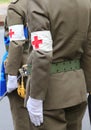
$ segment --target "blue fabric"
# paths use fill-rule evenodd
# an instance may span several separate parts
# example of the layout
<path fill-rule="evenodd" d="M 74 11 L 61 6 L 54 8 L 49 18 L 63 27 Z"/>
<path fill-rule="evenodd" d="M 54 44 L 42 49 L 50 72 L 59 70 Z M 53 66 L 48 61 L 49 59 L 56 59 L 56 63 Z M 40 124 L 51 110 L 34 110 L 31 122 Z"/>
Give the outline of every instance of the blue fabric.
<path fill-rule="evenodd" d="M 4 62 L 6 59 L 8 55 L 8 54 L 7 50 L 2 58 L 2 63 L 0 67 L 0 96 L 3 96 L 6 91 L 6 82 L 5 71 Z"/>
<path fill-rule="evenodd" d="M 4 37 L 4 44 L 9 46 L 10 40 L 9 35 L 8 37 Z"/>
<path fill-rule="evenodd" d="M 26 39 L 28 39 L 28 29 L 25 25 L 24 30 L 24 34 Z"/>

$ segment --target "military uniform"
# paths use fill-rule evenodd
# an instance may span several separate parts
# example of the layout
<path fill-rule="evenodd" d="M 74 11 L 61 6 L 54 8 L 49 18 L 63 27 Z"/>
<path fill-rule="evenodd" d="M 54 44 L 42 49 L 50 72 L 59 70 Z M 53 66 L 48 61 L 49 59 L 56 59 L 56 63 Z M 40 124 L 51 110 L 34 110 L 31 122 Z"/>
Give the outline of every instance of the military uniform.
<path fill-rule="evenodd" d="M 8 34 L 10 38 L 10 42 L 8 56 L 8 61 L 6 65 L 6 73 L 10 75 L 14 75 L 16 76 L 18 75 L 18 71 L 20 67 L 24 64 L 26 64 L 28 54 L 29 50 L 29 44 L 28 37 L 25 32 L 25 30 L 27 27 L 27 1 L 25 0 L 14 0 L 9 4 L 7 12 L 7 26 L 9 30 Z M 14 90 L 14 91 L 8 94 L 9 99 L 10 103 L 11 112 L 12 114 L 14 126 L 14 130 L 30 130 L 30 121 L 28 115 L 27 109 L 25 108 L 24 107 L 24 99 L 20 97 L 17 93 L 17 90 Z"/>
<path fill-rule="evenodd" d="M 44 101 L 44 121 L 43 130 L 81 130 L 81 123 L 84 113 L 86 106 L 86 100 L 87 100 L 86 96 L 87 90 L 91 92 L 91 69 L 90 65 L 91 61 L 91 49 L 90 51 L 91 43 L 91 29 L 90 25 L 91 21 L 91 5 L 90 0 L 85 1 L 81 0 L 76 0 L 72 1 L 68 0 L 30 0 L 28 4 L 28 21 L 29 27 L 31 31 L 31 42 L 33 49 L 31 53 L 32 61 L 32 68 L 30 88 L 30 97 Z M 34 129 L 42 129 L 40 125 L 40 127 L 34 127 Z"/>

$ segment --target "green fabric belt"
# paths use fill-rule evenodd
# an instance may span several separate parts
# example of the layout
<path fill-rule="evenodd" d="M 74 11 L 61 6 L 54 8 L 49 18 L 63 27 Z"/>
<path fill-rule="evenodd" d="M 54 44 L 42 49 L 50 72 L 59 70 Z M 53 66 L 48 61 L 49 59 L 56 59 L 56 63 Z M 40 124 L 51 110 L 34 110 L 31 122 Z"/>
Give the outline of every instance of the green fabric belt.
<path fill-rule="evenodd" d="M 65 61 L 57 63 L 52 63 L 51 66 L 51 72 L 50 70 L 51 74 L 53 74 L 62 72 L 73 71 L 80 69 L 80 60 L 67 60 L 69 61 Z M 32 70 L 31 71 L 32 65 L 29 64 L 28 67 L 27 71 L 28 75 L 30 75 Z"/>
<path fill-rule="evenodd" d="M 30 64 L 28 64 L 27 69 L 27 74 L 30 75 L 31 75 L 32 71 L 32 65 Z"/>
<path fill-rule="evenodd" d="M 64 61 L 59 63 L 55 63 L 51 65 L 51 73 L 53 74 L 62 72 L 71 71 L 72 71 L 80 69 L 80 61 L 78 60 L 70 60 L 68 61 Z"/>

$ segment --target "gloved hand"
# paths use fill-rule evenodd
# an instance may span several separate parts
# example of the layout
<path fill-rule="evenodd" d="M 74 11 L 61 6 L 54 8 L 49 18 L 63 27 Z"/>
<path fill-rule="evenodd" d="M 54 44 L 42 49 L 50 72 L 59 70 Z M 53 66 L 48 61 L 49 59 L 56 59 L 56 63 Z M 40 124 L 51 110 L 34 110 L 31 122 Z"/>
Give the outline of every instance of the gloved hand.
<path fill-rule="evenodd" d="M 29 96 L 27 103 L 27 107 L 29 114 L 31 122 L 36 126 L 40 126 L 41 124 L 42 122 L 43 124 L 43 101 L 41 100 L 34 99 L 30 97 Z"/>
<path fill-rule="evenodd" d="M 17 80 L 17 76 L 8 75 L 7 88 L 7 92 L 9 93 L 16 89 L 18 86 Z"/>

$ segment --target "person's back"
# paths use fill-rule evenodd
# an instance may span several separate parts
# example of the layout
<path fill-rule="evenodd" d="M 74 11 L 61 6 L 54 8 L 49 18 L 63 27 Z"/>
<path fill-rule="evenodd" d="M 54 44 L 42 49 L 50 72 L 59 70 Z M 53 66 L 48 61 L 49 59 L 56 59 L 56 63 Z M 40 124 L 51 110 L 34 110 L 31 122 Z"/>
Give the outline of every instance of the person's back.
<path fill-rule="evenodd" d="M 53 48 L 54 46 L 53 55 L 53 62 L 59 62 L 64 60 L 79 59 L 80 59 L 82 54 L 83 54 L 83 46 L 85 43 L 87 39 L 88 27 L 89 27 L 90 7 L 90 2 L 89 0 L 85 1 L 81 0 L 77 1 L 79 0 L 70 1 L 72 0 L 56 0 L 58 1 L 53 0 L 52 2 L 52 4 L 50 0 L 49 2 L 50 6 L 49 11 L 49 15 L 51 24 L 50 26 L 52 34 L 53 40 Z"/>
<path fill-rule="evenodd" d="M 84 79 L 84 75 L 83 70 L 79 69 L 80 66 L 79 65 L 83 64 L 82 59 L 82 58 L 84 51 L 84 45 L 88 43 L 87 42 L 88 37 L 87 37 L 90 21 L 90 4 L 91 4 L 89 0 L 88 1 L 78 0 L 73 1 L 67 0 L 69 1 L 63 0 L 56 0 L 58 1 L 53 0 L 52 2 L 48 0 L 50 7 L 49 9 L 48 7 L 50 23 L 50 30 L 52 35 L 53 45 L 52 62 L 56 68 L 55 69 L 57 70 L 53 70 L 55 73 L 63 71 L 61 74 L 56 76 L 59 77 L 60 80 L 59 81 L 51 80 L 54 84 L 51 89 L 51 86 L 49 92 L 51 92 L 52 89 L 53 94 L 51 93 L 49 94 L 47 102 L 48 102 L 49 106 L 58 107 L 67 107 L 73 105 L 74 105 L 83 101 L 86 100 L 86 95 L 83 94 L 86 92 L 86 85 Z M 62 62 L 62 71 L 60 68 L 60 62 Z M 62 85 L 62 89 L 61 86 L 59 91 L 59 88 L 60 84 Z M 55 85 L 55 84 L 59 84 L 56 88 Z M 68 86 L 70 86 L 70 89 L 68 89 Z M 56 98 L 52 98 L 54 97 L 54 94 Z M 52 105 L 53 101 L 54 103 L 53 105 Z M 57 64 L 54 63 L 59 63 Z M 70 78 L 69 76 L 70 74 Z"/>

